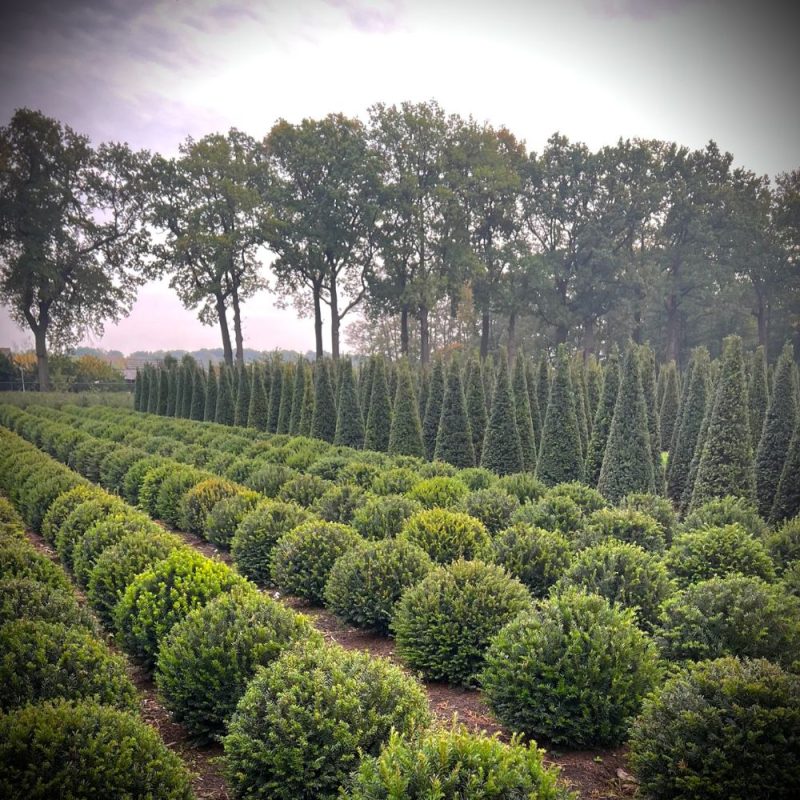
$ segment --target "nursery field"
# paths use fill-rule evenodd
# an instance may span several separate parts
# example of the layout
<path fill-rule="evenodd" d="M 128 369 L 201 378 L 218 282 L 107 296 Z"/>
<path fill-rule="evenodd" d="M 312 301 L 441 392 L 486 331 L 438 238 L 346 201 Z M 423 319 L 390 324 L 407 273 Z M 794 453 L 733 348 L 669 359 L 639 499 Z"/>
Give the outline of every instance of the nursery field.
<path fill-rule="evenodd" d="M 391 449 L 363 449 L 293 431 L 288 407 L 286 432 L 232 424 L 187 418 L 183 414 L 149 413 L 115 405 L 23 402 L 0 404 L 0 638 L 2 642 L 0 793 L 8 797 L 96 796 L 329 798 L 543 798 L 692 797 L 796 797 L 800 781 L 800 517 L 781 513 L 798 489 L 789 464 L 797 436 L 785 443 L 780 471 L 764 461 L 764 444 L 748 442 L 751 496 L 721 491 L 740 479 L 714 458 L 717 431 L 736 410 L 723 389 L 735 384 L 736 343 L 728 343 L 716 376 L 716 401 L 693 422 L 691 385 L 676 400 L 677 427 L 694 425 L 705 450 L 687 463 L 683 484 L 693 484 L 686 505 L 670 497 L 678 432 L 668 447 L 667 474 L 654 472 L 662 451 L 651 438 L 617 470 L 607 454 L 630 436 L 650 436 L 639 358 L 625 355 L 612 412 L 603 422 L 603 373 L 587 427 L 581 480 L 554 480 L 558 458 L 541 460 L 548 436 L 563 438 L 557 368 L 531 442 L 538 461 L 518 471 L 474 457 L 470 466 L 454 465 L 458 427 L 448 422 L 447 386 L 465 398 L 452 364 L 445 374 L 433 460 Z M 782 383 L 796 403 L 791 360 L 776 366 L 760 438 L 777 426 Z M 512 381 L 500 365 L 481 447 L 501 428 L 498 407 Z M 589 481 L 585 463 L 603 425 L 607 435 L 598 475 Z M 626 385 L 643 425 L 623 430 Z M 402 370 L 396 375 L 389 428 L 401 412 Z M 650 492 L 637 487 L 636 457 L 649 468 Z M 767 514 L 762 476 L 768 467 L 776 474 Z M 339 377 L 335 405 L 341 407 L 350 377 Z M 709 367 L 700 354 L 695 375 Z"/>

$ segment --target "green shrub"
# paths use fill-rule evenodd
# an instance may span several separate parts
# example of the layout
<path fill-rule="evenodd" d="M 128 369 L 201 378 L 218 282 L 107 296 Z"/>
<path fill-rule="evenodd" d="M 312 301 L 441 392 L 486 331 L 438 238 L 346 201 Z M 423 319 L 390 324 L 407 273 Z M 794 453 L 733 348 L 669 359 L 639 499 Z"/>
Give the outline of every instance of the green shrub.
<path fill-rule="evenodd" d="M 204 606 L 193 611 L 182 621 L 177 623 L 163 641 L 159 650 L 155 678 L 161 696 L 176 720 L 185 724 L 193 736 L 205 739 L 219 737 L 258 667 L 270 664 L 288 647 L 298 640 L 312 638 L 321 643 L 323 638 L 312 629 L 306 618 L 286 608 L 263 594 L 247 588 L 222 594 Z"/>
<path fill-rule="evenodd" d="M 175 550 L 133 580 L 114 610 L 114 622 L 121 643 L 127 651 L 143 661 L 147 667 L 152 667 L 160 642 L 176 623 L 182 620 L 194 609 L 204 605 L 218 595 L 246 582 L 226 565 L 205 557 L 194 551 L 181 548 Z"/>
<path fill-rule="evenodd" d="M 781 527 L 767 535 L 764 541 L 776 565 L 781 571 L 800 558 L 800 515 L 785 522 Z"/>
<path fill-rule="evenodd" d="M 381 495 L 383 496 L 369 498 L 353 515 L 352 525 L 363 538 L 375 540 L 393 538 L 399 534 L 406 520 L 423 508 L 418 502 L 402 495 Z"/>
<path fill-rule="evenodd" d="M 552 496 L 548 495 L 537 502 L 523 504 L 512 516 L 511 523 L 520 523 L 552 531 L 557 531 L 568 537 L 580 530 L 584 522 L 584 518 L 577 504 L 571 498 L 562 495 Z"/>
<path fill-rule="evenodd" d="M 134 448 L 117 446 L 100 462 L 99 471 L 100 483 L 107 491 L 122 495 L 125 476 L 129 469 L 138 461 L 143 458 L 143 451 Z"/>
<path fill-rule="evenodd" d="M 129 713 L 90 702 L 75 703 L 60 701 L 28 706 L 0 717 L 0 795 L 11 800 L 50 800 L 57 798 L 155 798 L 161 800 L 192 800 L 189 777 L 178 756 L 167 749 L 153 728 Z"/>
<path fill-rule="evenodd" d="M 672 660 L 696 660 L 711 659 L 729 655 L 768 659 L 790 669 L 795 661 L 800 667 L 800 599 L 787 594 L 780 584 L 770 585 L 758 578 L 739 575 L 714 578 L 691 585 L 665 603 L 656 638 L 663 655 Z"/>
<path fill-rule="evenodd" d="M 445 477 L 450 478 L 455 476 L 458 472 L 457 468 L 450 464 L 440 460 L 435 460 L 431 461 L 426 461 L 419 465 L 418 471 L 421 478 L 426 479 L 441 477 Z"/>
<path fill-rule="evenodd" d="M 81 504 L 90 499 L 108 495 L 97 487 L 85 485 L 79 485 L 59 495 L 50 506 L 44 516 L 41 527 L 41 534 L 48 543 L 55 544 L 59 529 L 69 515 Z"/>
<path fill-rule="evenodd" d="M 736 523 L 722 527 L 707 527 L 683 533 L 676 537 L 666 557 L 668 567 L 679 582 L 683 585 L 717 576 L 724 576 L 737 572 L 762 578 L 768 581 L 775 580 L 775 570 L 765 545 L 751 536 L 744 528 Z"/>
<path fill-rule="evenodd" d="M 355 548 L 338 558 L 330 572 L 325 591 L 326 606 L 340 617 L 358 627 L 388 633 L 395 606 L 404 590 L 422 580 L 434 566 L 428 554 L 414 543 L 389 538 Z"/>
<path fill-rule="evenodd" d="M 349 457 L 345 455 L 331 454 L 318 459 L 306 470 L 307 474 L 313 475 L 329 482 L 333 482 L 337 480 L 341 471 L 349 462 Z"/>
<path fill-rule="evenodd" d="M 490 551 L 491 540 L 485 527 L 480 521 L 466 514 L 441 508 L 434 508 L 416 513 L 405 522 L 399 536 L 404 539 L 420 546 L 435 561 L 440 564 L 448 563 L 460 558 L 470 559 L 487 557 Z"/>
<path fill-rule="evenodd" d="M 559 533 L 518 523 L 502 531 L 493 541 L 492 561 L 501 566 L 525 585 L 534 597 L 543 597 L 565 572 L 571 562 L 571 551 L 568 540 Z"/>
<path fill-rule="evenodd" d="M 114 611 L 127 587 L 137 576 L 165 558 L 174 550 L 183 546 L 180 538 L 162 531 L 157 533 L 141 532 L 128 534 L 116 544 L 112 545 L 100 554 L 89 576 L 87 587 L 87 595 L 95 611 L 104 623 L 108 625 L 112 624 Z"/>
<path fill-rule="evenodd" d="M 478 561 L 458 561 L 447 566 L 436 569 L 420 582 L 405 592 L 396 607 L 392 627 L 397 643 L 397 652 L 413 669 L 418 670 L 430 680 L 444 680 L 454 684 L 469 685 L 474 683 L 483 663 L 485 652 L 492 637 L 508 622 L 521 612 L 530 609 L 532 605 L 529 593 L 519 581 L 511 577 L 500 567 Z"/>
<path fill-rule="evenodd" d="M 657 619 L 663 602 L 674 592 L 674 586 L 661 558 L 646 551 L 640 546 L 611 539 L 579 552 L 559 583 L 557 590 L 573 587 L 582 588 L 591 593 L 599 594 L 615 605 L 634 609 L 639 623 L 644 629 L 650 631 Z"/>
<path fill-rule="evenodd" d="M 611 539 L 637 545 L 650 552 L 663 553 L 666 547 L 666 538 L 663 528 L 653 517 L 635 510 L 610 508 L 596 511 L 587 518 L 585 526 L 575 537 L 574 545 L 578 549 L 595 545 Z"/>
<path fill-rule="evenodd" d="M 601 509 L 608 507 L 608 502 L 598 490 L 578 481 L 571 481 L 557 484 L 550 489 L 548 493 L 548 497 L 567 497 L 574 501 L 584 515 L 588 515 Z"/>
<path fill-rule="evenodd" d="M 572 796 L 565 788 L 558 785 L 558 770 L 544 765 L 543 752 L 533 743 L 523 744 L 516 736 L 507 744 L 485 733 L 471 733 L 462 727 L 426 732 L 416 741 L 410 741 L 394 732 L 378 758 L 364 759 L 344 797 L 348 800 L 410 800 L 495 800 L 506 798 L 529 798 L 539 800 L 569 800 Z"/>
<path fill-rule="evenodd" d="M 284 484 L 298 477 L 299 473 L 292 468 L 279 464 L 266 464 L 255 469 L 244 482 L 250 488 L 270 498 L 275 498 Z"/>
<path fill-rule="evenodd" d="M 132 505 L 138 505 L 140 492 L 145 479 L 149 472 L 163 464 L 167 460 L 160 456 L 149 455 L 136 461 L 130 466 L 123 479 L 122 484 L 122 495 L 127 502 Z"/>
<path fill-rule="evenodd" d="M 666 544 L 670 544 L 677 530 L 677 516 L 670 501 L 666 498 L 658 495 L 643 493 L 628 494 L 622 501 L 620 507 L 627 510 L 638 511 L 654 519 L 662 528 Z"/>
<path fill-rule="evenodd" d="M 37 553 L 27 541 L 9 541 L 0 546 L 0 578 L 29 578 L 57 589 L 70 589 L 70 584 L 62 569 L 45 556 Z"/>
<path fill-rule="evenodd" d="M 89 700 L 133 711 L 138 707 L 137 692 L 127 676 L 124 658 L 113 654 L 85 628 L 70 628 L 63 624 L 36 620 L 16 620 L 0 626 L 0 710 L 5 711 L 33 702 L 59 698 L 75 700 Z"/>
<path fill-rule="evenodd" d="M 93 625 L 90 615 L 79 605 L 72 591 L 66 588 L 57 588 L 27 577 L 5 577 L 0 580 L 0 625 L 19 619 L 40 620 L 63 624 L 71 627 L 80 626 L 91 629 Z"/>
<path fill-rule="evenodd" d="M 402 735 L 412 735 L 426 726 L 429 720 L 426 694 L 420 685 L 388 661 L 338 647 L 339 646 L 299 646 L 283 654 L 279 659 L 256 675 L 239 704 L 224 741 L 227 777 L 235 797 L 292 800 L 301 797 L 325 799 L 335 798 L 362 756 L 377 756 L 393 729 Z"/>
<path fill-rule="evenodd" d="M 55 544 L 58 555 L 64 565 L 69 569 L 73 569 L 74 550 L 91 527 L 98 522 L 113 514 L 125 513 L 127 507 L 120 499 L 110 495 L 100 495 L 93 499 L 87 500 L 76 507 L 64 521 L 58 531 Z"/>
<path fill-rule="evenodd" d="M 365 458 L 370 454 L 362 452 L 359 460 L 351 460 L 341 470 L 338 477 L 338 482 L 343 485 L 348 484 L 352 484 L 365 490 L 369 490 L 375 478 L 379 473 L 383 465 L 376 463 L 370 463 L 360 459 Z"/>
<path fill-rule="evenodd" d="M 233 537 L 239 525 L 246 515 L 253 510 L 261 498 L 259 494 L 253 491 L 240 488 L 237 494 L 223 499 L 216 503 L 206 517 L 206 539 L 219 547 L 229 548 Z"/>
<path fill-rule="evenodd" d="M 413 469 L 405 467 L 396 467 L 379 474 L 374 478 L 371 486 L 371 490 L 374 494 L 381 495 L 403 494 L 409 492 L 420 479 L 419 474 Z"/>
<path fill-rule="evenodd" d="M 19 509 L 28 526 L 34 530 L 39 531 L 46 513 L 54 501 L 62 494 L 77 486 L 84 485 L 83 479 L 65 470 L 50 474 L 43 470 L 42 472 L 34 475 L 25 485 L 24 492 L 19 501 Z"/>
<path fill-rule="evenodd" d="M 766 523 L 760 518 L 754 505 L 742 497 L 733 497 L 729 496 L 708 501 L 691 512 L 685 519 L 682 526 L 682 531 L 689 531 L 707 527 L 722 527 L 737 523 L 755 538 L 763 537 L 767 532 Z"/>
<path fill-rule="evenodd" d="M 610 745 L 624 741 L 630 721 L 639 711 L 643 697 L 655 686 L 659 676 L 657 652 L 649 637 L 636 626 L 633 611 L 613 607 L 602 597 L 572 590 L 540 602 L 533 613 L 521 615 L 499 632 L 486 655 L 486 666 L 481 677 L 484 694 L 500 720 L 514 731 L 545 736 L 553 742 L 573 746 Z"/>
<path fill-rule="evenodd" d="M 465 484 L 470 491 L 476 491 L 482 489 L 488 489 L 498 482 L 498 476 L 490 470 L 482 467 L 469 467 L 464 469 L 459 470 L 456 476 L 461 482 Z"/>
<path fill-rule="evenodd" d="M 315 520 L 309 520 L 282 536 L 272 550 L 272 579 L 276 586 L 287 593 L 296 595 L 313 603 L 321 604 L 324 597 L 324 590 L 331 570 L 337 558 L 360 544 L 363 540 L 353 528 L 345 525 Z"/>
<path fill-rule="evenodd" d="M 781 578 L 781 582 L 786 592 L 796 597 L 800 597 L 800 560 L 791 562 L 784 572 Z"/>
<path fill-rule="evenodd" d="M 458 509 L 482 522 L 490 534 L 494 534 L 508 526 L 511 517 L 519 506 L 519 502 L 516 497 L 499 488 L 473 490 L 460 501 Z"/>
<path fill-rule="evenodd" d="M 697 664 L 674 676 L 649 699 L 632 729 L 630 762 L 644 795 L 665 800 L 724 800 L 747 797 L 786 800 L 796 797 L 800 778 L 800 677 L 788 674 L 768 661 L 724 658 Z"/>
<path fill-rule="evenodd" d="M 158 496 L 162 483 L 175 473 L 176 469 L 183 471 L 191 468 L 185 465 L 177 466 L 175 461 L 168 459 L 161 459 L 156 465 L 152 467 L 143 475 L 138 495 L 138 505 L 153 518 L 159 518 L 158 505 Z M 131 469 L 136 469 L 138 465 L 134 465 Z"/>
<path fill-rule="evenodd" d="M 180 529 L 183 523 L 183 498 L 193 487 L 207 478 L 207 474 L 193 467 L 188 466 L 182 465 L 173 465 L 169 473 L 159 484 L 155 504 L 155 513 L 149 510 L 150 515 L 161 520 L 169 526 Z"/>
<path fill-rule="evenodd" d="M 457 478 L 446 476 L 435 476 L 417 482 L 407 493 L 410 498 L 418 501 L 426 508 L 446 508 L 456 505 L 468 492 L 467 487 Z"/>
<path fill-rule="evenodd" d="M 219 501 L 237 494 L 239 487 L 231 481 L 214 477 L 201 481 L 184 494 L 181 500 L 180 519 L 180 525 L 181 529 L 199 536 L 206 537 L 207 517 L 209 513 Z"/>
<path fill-rule="evenodd" d="M 285 482 L 278 493 L 278 499 L 284 502 L 292 502 L 308 508 L 314 504 L 332 485 L 332 482 L 311 474 L 302 474 Z"/>
<path fill-rule="evenodd" d="M 330 488 L 313 503 L 313 510 L 315 514 L 325 521 L 346 524 L 351 524 L 355 512 L 366 503 L 368 497 L 362 488 L 354 485 L 338 485 Z"/>

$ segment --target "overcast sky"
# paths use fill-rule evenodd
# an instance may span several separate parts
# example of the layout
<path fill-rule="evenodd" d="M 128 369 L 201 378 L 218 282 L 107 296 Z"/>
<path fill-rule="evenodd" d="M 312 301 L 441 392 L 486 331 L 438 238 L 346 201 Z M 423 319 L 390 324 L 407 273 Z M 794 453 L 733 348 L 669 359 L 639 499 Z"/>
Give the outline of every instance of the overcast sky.
<path fill-rule="evenodd" d="M 186 135 L 198 136 L 235 126 L 261 138 L 279 116 L 294 122 L 338 111 L 361 118 L 372 103 L 436 100 L 447 110 L 505 125 L 537 151 L 556 130 L 595 149 L 623 137 L 653 137 L 700 148 L 712 137 L 744 167 L 771 176 L 800 166 L 800 49 L 797 45 L 798 15 L 791 3 L 745 0 L 295 0 L 4 0 L 0 14 L 0 124 L 7 124 L 16 107 L 36 108 L 98 141 L 125 140 L 132 146 L 173 154 Z M 218 347 L 218 329 L 203 327 L 163 283 L 144 286 L 131 316 L 83 343 L 128 352 L 140 349 Z M 275 309 L 268 293 L 261 293 L 245 306 L 245 346 L 313 349 L 312 320 L 298 320 L 293 309 Z M 32 340 L 0 307 L 0 344 L 23 348 Z"/>

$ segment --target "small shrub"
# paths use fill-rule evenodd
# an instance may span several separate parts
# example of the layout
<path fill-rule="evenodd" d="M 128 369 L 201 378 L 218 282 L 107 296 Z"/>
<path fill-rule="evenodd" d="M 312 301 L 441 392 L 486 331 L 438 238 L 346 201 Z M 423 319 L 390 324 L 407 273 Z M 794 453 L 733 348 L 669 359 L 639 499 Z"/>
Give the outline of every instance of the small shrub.
<path fill-rule="evenodd" d="M 342 469 L 339 473 L 337 481 L 341 484 L 352 484 L 365 490 L 370 488 L 375 478 L 379 473 L 381 468 L 378 463 L 370 463 L 360 460 L 350 460 Z M 368 453 L 363 453 L 361 457 L 366 457 Z"/>
<path fill-rule="evenodd" d="M 295 470 L 280 464 L 266 464 L 255 469 L 244 482 L 250 488 L 269 498 L 275 498 L 284 484 L 298 477 L 299 473 Z"/>
<path fill-rule="evenodd" d="M 302 474 L 285 482 L 278 493 L 278 499 L 283 502 L 292 502 L 307 508 L 312 506 L 332 485 L 331 481 L 309 474 Z"/>
<path fill-rule="evenodd" d="M 508 526 L 511 516 L 519 506 L 517 498 L 506 491 L 498 488 L 491 488 L 472 491 L 460 501 L 458 508 L 465 513 L 480 520 L 485 526 L 490 534 L 494 534 Z"/>
<path fill-rule="evenodd" d="M 418 583 L 433 567 L 433 563 L 425 551 L 410 542 L 390 538 L 355 548 L 338 558 L 330 572 L 325 591 L 326 606 L 340 617 L 358 627 L 388 633 L 396 604 L 405 589 Z"/>
<path fill-rule="evenodd" d="M 274 547 L 272 555 L 272 578 L 276 586 L 288 593 L 296 595 L 314 603 L 321 604 L 324 597 L 324 590 L 331 570 L 337 558 L 357 546 L 363 541 L 354 529 L 338 523 L 311 520 L 302 524 L 283 536 Z"/>
<path fill-rule="evenodd" d="M 178 721 L 183 722 L 194 736 L 206 739 L 219 737 L 258 667 L 269 665 L 288 647 L 298 640 L 312 638 L 321 643 L 322 637 L 313 630 L 307 619 L 269 598 L 249 588 L 222 594 L 204 606 L 193 611 L 182 621 L 176 624 L 161 644 L 157 660 L 156 683 L 167 707 Z"/>
<path fill-rule="evenodd" d="M 781 582 L 786 592 L 796 597 L 800 597 L 800 559 L 791 563 L 784 572 L 781 578 Z"/>
<path fill-rule="evenodd" d="M 321 478 L 329 482 L 333 482 L 337 480 L 341 471 L 349 462 L 349 456 L 343 455 L 331 454 L 318 459 L 305 471 L 309 474 Z"/>
<path fill-rule="evenodd" d="M 659 677 L 658 658 L 655 646 L 636 625 L 632 611 L 615 608 L 602 597 L 572 590 L 540 602 L 533 613 L 521 615 L 500 631 L 489 649 L 481 679 L 485 695 L 500 720 L 514 731 L 545 736 L 555 743 L 573 746 L 610 745 L 624 741 L 630 721 L 639 711 L 643 698 L 655 685 Z"/>
<path fill-rule="evenodd" d="M 369 498 L 353 515 L 352 525 L 364 539 L 378 540 L 382 539 L 393 538 L 399 534 L 406 520 L 423 508 L 418 502 L 402 495 L 385 495 Z"/>
<path fill-rule="evenodd" d="M 0 625 L 19 619 L 40 620 L 63 624 L 70 627 L 80 626 L 89 629 L 93 628 L 91 617 L 78 603 L 72 591 L 66 588 L 56 588 L 30 578 L 20 577 L 8 577 L 0 579 Z"/>
<path fill-rule="evenodd" d="M 567 497 L 574 501 L 584 515 L 588 515 L 601 509 L 608 507 L 608 502 L 597 489 L 576 481 L 558 483 L 550 489 L 548 493 L 548 497 Z"/>
<path fill-rule="evenodd" d="M 666 557 L 668 567 L 679 582 L 683 585 L 717 576 L 724 576 L 737 572 L 762 578 L 768 581 L 775 580 L 774 566 L 763 543 L 754 539 L 744 528 L 736 523 L 722 527 L 706 527 L 677 535 Z"/>
<path fill-rule="evenodd" d="M 677 516 L 670 501 L 666 498 L 658 495 L 643 493 L 634 493 L 626 496 L 619 505 L 623 509 L 637 511 L 653 518 L 662 527 L 666 544 L 669 545 L 677 531 Z"/>
<path fill-rule="evenodd" d="M 46 800 L 54 798 L 155 798 L 162 800 L 192 800 L 189 777 L 178 756 L 168 750 L 153 728 L 129 713 L 90 702 L 75 703 L 59 701 L 28 706 L 0 717 L 0 796 L 13 799 Z"/>
<path fill-rule="evenodd" d="M 106 496 L 104 492 L 96 487 L 85 485 L 79 485 L 57 497 L 50 506 L 44 516 L 41 527 L 41 534 L 48 543 L 55 544 L 59 529 L 69 515 L 81 504 L 86 501 L 97 497 Z"/>
<path fill-rule="evenodd" d="M 548 491 L 547 486 L 543 483 L 531 472 L 521 472 L 500 477 L 494 485 L 498 488 L 503 489 L 517 498 L 521 504 L 532 503 L 536 502 L 543 498 Z"/>
<path fill-rule="evenodd" d="M 326 800 L 335 798 L 362 756 L 377 756 L 393 729 L 402 735 L 413 735 L 428 725 L 429 717 L 426 694 L 420 685 L 386 660 L 332 646 L 305 645 L 285 652 L 278 660 L 258 673 L 247 689 L 229 726 L 229 733 L 224 739 L 227 777 L 235 796 L 295 800 L 300 797 L 312 797 Z"/>
<path fill-rule="evenodd" d="M 415 470 L 405 467 L 395 467 L 375 476 L 371 485 L 371 491 L 375 494 L 383 496 L 385 495 L 404 494 L 410 491 L 414 485 L 420 481 L 419 475 Z"/>
<path fill-rule="evenodd" d="M 69 569 L 73 569 L 73 553 L 83 537 L 93 525 L 112 514 L 125 513 L 127 507 L 120 499 L 110 495 L 101 495 L 95 498 L 87 500 L 76 507 L 64 521 L 58 531 L 55 544 L 58 555 L 64 565 Z"/>
<path fill-rule="evenodd" d="M 523 504 L 512 516 L 511 522 L 524 524 L 552 531 L 557 531 L 570 538 L 584 525 L 584 518 L 577 504 L 570 497 L 557 495 L 553 497 L 548 495 L 537 502 Z"/>
<path fill-rule="evenodd" d="M 56 565 L 45 556 L 37 553 L 27 541 L 22 540 L 5 542 L 0 548 L 0 578 L 28 578 L 58 589 L 71 589 L 69 581 L 61 568 Z"/>
<path fill-rule="evenodd" d="M 216 503 L 208 514 L 206 520 L 206 539 L 219 547 L 229 548 L 233 537 L 239 525 L 246 515 L 253 510 L 261 498 L 259 494 L 250 490 L 239 489 L 237 493 Z"/>
<path fill-rule="evenodd" d="M 158 467 L 164 463 L 166 459 L 160 456 L 149 455 L 136 461 L 130 466 L 123 479 L 122 484 L 122 495 L 128 503 L 135 506 L 139 504 L 139 497 L 144 480 L 150 471 Z"/>
<path fill-rule="evenodd" d="M 593 546 L 611 539 L 618 541 L 637 545 L 650 552 L 663 553 L 666 547 L 666 537 L 660 524 L 652 517 L 636 510 L 609 508 L 594 512 L 587 518 L 585 526 L 576 536 L 574 542 L 576 549 Z"/>
<path fill-rule="evenodd" d="M 439 460 L 426 461 L 419 465 L 418 471 L 421 478 L 426 479 L 438 477 L 454 477 L 458 472 L 457 468 L 450 464 Z"/>
<path fill-rule="evenodd" d="M 396 637 L 398 654 L 414 669 L 419 670 L 430 680 L 444 680 L 455 684 L 472 685 L 483 664 L 484 655 L 491 639 L 503 626 L 521 612 L 530 609 L 532 605 L 529 593 L 521 583 L 507 574 L 501 567 L 479 561 L 458 561 L 447 566 L 436 569 L 419 583 L 406 591 L 396 607 L 392 627 Z"/>
<path fill-rule="evenodd" d="M 344 524 L 350 524 L 356 511 L 365 504 L 368 498 L 363 489 L 357 486 L 346 484 L 331 487 L 319 498 L 314 502 L 313 511 L 322 519 L 329 522 L 336 522 Z"/>
<path fill-rule="evenodd" d="M 469 467 L 458 471 L 456 476 L 461 482 L 465 484 L 470 491 L 476 491 L 482 489 L 488 489 L 495 485 L 499 479 L 497 475 L 490 470 L 480 467 Z"/>
<path fill-rule="evenodd" d="M 239 487 L 231 481 L 219 478 L 209 478 L 195 485 L 182 496 L 180 513 L 181 529 L 205 538 L 206 534 L 207 517 L 209 513 L 219 501 L 237 494 Z"/>
<path fill-rule="evenodd" d="M 207 474 L 193 467 L 182 465 L 173 465 L 168 475 L 160 482 L 155 503 L 155 513 L 149 511 L 150 515 L 161 520 L 169 526 L 180 529 L 183 523 L 183 498 L 193 487 L 207 478 Z"/>
<path fill-rule="evenodd" d="M 36 620 L 15 620 L 0 627 L 0 710 L 5 711 L 25 705 L 50 699 L 90 700 L 128 710 L 137 710 L 138 698 L 134 687 L 127 676 L 124 659 L 112 653 L 85 628 L 69 628 L 63 624 Z"/>
<path fill-rule="evenodd" d="M 568 541 L 562 534 L 518 523 L 501 532 L 493 541 L 492 550 L 492 561 L 505 569 L 524 584 L 534 597 L 543 597 L 565 572 L 571 561 L 571 551 Z"/>
<path fill-rule="evenodd" d="M 491 540 L 485 527 L 480 521 L 466 514 L 441 508 L 436 508 L 417 512 L 406 521 L 400 533 L 400 537 L 421 547 L 435 561 L 440 564 L 448 563 L 460 558 L 467 559 L 483 558 L 489 554 L 491 546 Z"/>
<path fill-rule="evenodd" d="M 759 516 L 756 507 L 743 498 L 729 496 L 708 501 L 690 513 L 683 522 L 682 531 L 689 531 L 707 527 L 722 527 L 734 524 L 738 524 L 754 537 L 759 538 L 764 536 L 767 532 L 767 525 Z"/>
<path fill-rule="evenodd" d="M 143 452 L 134 448 L 118 446 L 104 457 L 100 463 L 99 468 L 100 483 L 108 492 L 122 495 L 125 475 L 135 462 L 143 458 Z"/>
<path fill-rule="evenodd" d="M 632 730 L 630 763 L 643 793 L 652 798 L 698 800 L 726 800 L 730 798 L 767 798 L 785 800 L 796 797 L 800 774 L 800 677 L 788 674 L 768 661 L 724 658 L 694 665 L 674 676 L 647 701 Z"/>
<path fill-rule="evenodd" d="M 776 565 L 781 571 L 800 558 L 800 515 L 787 521 L 779 528 L 767 536 L 764 541 Z"/>
<path fill-rule="evenodd" d="M 468 492 L 467 487 L 457 478 L 445 476 L 437 476 L 418 481 L 407 493 L 410 498 L 419 501 L 424 508 L 446 508 L 456 505 Z"/>

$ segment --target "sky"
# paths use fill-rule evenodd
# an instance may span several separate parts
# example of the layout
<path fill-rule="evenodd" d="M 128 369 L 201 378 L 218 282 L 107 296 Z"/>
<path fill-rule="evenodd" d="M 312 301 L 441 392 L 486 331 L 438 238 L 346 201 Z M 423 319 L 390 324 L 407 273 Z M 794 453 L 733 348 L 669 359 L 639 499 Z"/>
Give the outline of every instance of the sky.
<path fill-rule="evenodd" d="M 623 138 L 658 138 L 700 148 L 712 139 L 735 156 L 735 163 L 769 176 L 800 167 L 800 50 L 796 43 L 800 8 L 774 0 L 330 0 L 4 0 L 0 14 L 0 125 L 6 125 L 17 107 L 35 108 L 99 142 L 113 140 L 174 156 L 182 140 L 236 127 L 261 139 L 279 117 L 294 122 L 336 111 L 364 119 L 372 103 L 435 100 L 447 111 L 506 126 L 537 151 L 556 130 L 595 149 Z M 218 329 L 202 325 L 162 281 L 144 286 L 128 319 L 106 326 L 104 336 L 87 335 L 82 344 L 124 351 L 220 347 Z M 268 290 L 249 300 L 244 310 L 245 345 L 257 349 L 313 349 L 313 324 L 290 308 L 279 309 Z M 0 306 L 0 346 L 25 349 L 33 340 Z"/>

